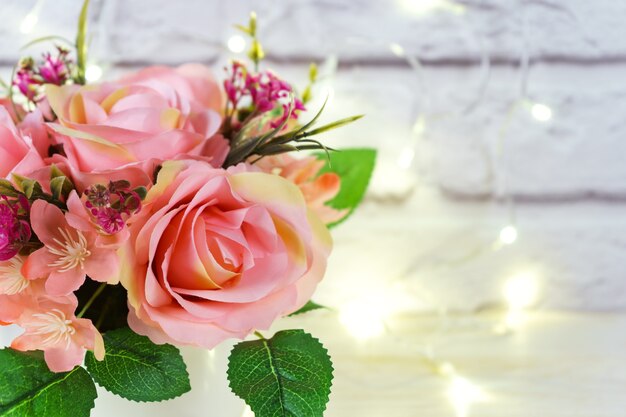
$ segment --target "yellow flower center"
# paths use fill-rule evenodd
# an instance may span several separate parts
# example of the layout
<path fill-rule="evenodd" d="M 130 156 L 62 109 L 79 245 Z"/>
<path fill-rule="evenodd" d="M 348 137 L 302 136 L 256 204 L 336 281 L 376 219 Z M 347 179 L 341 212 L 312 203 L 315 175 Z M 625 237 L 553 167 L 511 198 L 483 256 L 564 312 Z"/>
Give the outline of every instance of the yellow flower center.
<path fill-rule="evenodd" d="M 20 293 L 26 289 L 31 282 L 22 275 L 21 270 L 23 263 L 23 259 L 19 256 L 15 256 L 8 261 L 0 264 L 0 294 L 12 295 Z"/>
<path fill-rule="evenodd" d="M 78 267 L 83 268 L 85 260 L 92 254 L 87 248 L 87 241 L 83 234 L 80 231 L 76 230 L 77 239 L 74 239 L 67 230 L 59 228 L 59 231 L 63 237 L 63 242 L 55 238 L 54 241 L 57 245 L 57 247 L 48 247 L 49 252 L 59 257 L 59 259 L 47 266 L 58 268 L 58 272 L 65 272 Z"/>
<path fill-rule="evenodd" d="M 70 346 L 72 336 L 76 333 L 71 320 L 67 319 L 64 313 L 58 309 L 54 309 L 49 312 L 45 313 L 32 314 L 35 320 L 25 325 L 31 334 L 42 335 L 46 336 L 41 343 L 40 347 L 56 346 L 60 344 L 65 344 L 66 349 Z"/>

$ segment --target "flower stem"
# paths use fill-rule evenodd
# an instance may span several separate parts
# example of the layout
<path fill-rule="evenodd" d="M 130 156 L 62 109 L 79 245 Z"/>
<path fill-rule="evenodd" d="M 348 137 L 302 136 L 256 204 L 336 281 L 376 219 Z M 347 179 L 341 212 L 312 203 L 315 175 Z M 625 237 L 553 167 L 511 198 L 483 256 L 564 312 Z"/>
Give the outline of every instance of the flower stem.
<path fill-rule="evenodd" d="M 253 333 L 259 338 L 263 340 L 265 340 L 265 338 L 260 332 L 256 331 Z"/>
<path fill-rule="evenodd" d="M 80 312 L 78 313 L 77 318 L 81 318 L 86 312 L 100 294 L 103 292 L 107 285 L 107 283 L 102 283 L 97 289 L 86 303 Z"/>

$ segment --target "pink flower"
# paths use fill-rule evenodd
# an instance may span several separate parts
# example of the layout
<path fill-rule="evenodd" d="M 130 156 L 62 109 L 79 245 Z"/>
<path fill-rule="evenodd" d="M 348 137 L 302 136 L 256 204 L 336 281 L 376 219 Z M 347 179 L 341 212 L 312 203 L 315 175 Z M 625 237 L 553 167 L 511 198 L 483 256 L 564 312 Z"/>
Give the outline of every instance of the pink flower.
<path fill-rule="evenodd" d="M 341 180 L 337 174 L 330 172 L 319 175 L 319 171 L 324 167 L 325 162 L 312 156 L 299 159 L 287 154 L 266 157 L 260 160 L 256 165 L 264 171 L 282 176 L 297 185 L 301 190 L 308 205 L 320 218 L 326 224 L 337 222 L 348 214 L 349 210 L 338 210 L 326 205 L 340 192 Z"/>
<path fill-rule="evenodd" d="M 129 322 L 134 331 L 148 336 L 156 343 L 166 342 L 211 348 L 227 338 L 242 338 L 255 329 L 266 329 L 277 317 L 294 311 L 306 303 L 323 276 L 332 243 L 328 231 L 316 215 L 307 209 L 303 196 L 297 187 L 279 176 L 254 171 L 253 167 L 242 164 L 228 170 L 216 169 L 198 161 L 172 161 L 164 163 L 155 185 L 148 193 L 141 212 L 130 225 L 131 238 L 122 249 L 123 264 L 121 282 L 128 291 L 130 309 Z"/>
<path fill-rule="evenodd" d="M 12 173 L 26 175 L 38 168 L 45 166 L 41 156 L 38 152 L 31 137 L 24 135 L 15 125 L 11 116 L 5 108 L 0 105 L 0 178 L 9 178 Z M 28 119 L 28 123 L 34 123 L 34 119 L 38 116 L 34 116 Z M 27 124 L 27 127 L 34 129 L 33 124 Z"/>
<path fill-rule="evenodd" d="M 43 350 L 46 362 L 52 372 L 66 372 L 81 364 L 86 350 L 93 350 L 97 359 L 101 361 L 104 357 L 104 345 L 102 337 L 90 320 L 75 317 L 74 312 L 78 303 L 75 295 L 51 298 L 44 297 L 39 299 L 36 306 L 27 307 L 16 322 L 26 330 L 12 342 L 11 347 L 19 351 Z"/>
<path fill-rule="evenodd" d="M 42 200 L 36 200 L 33 204 L 31 210 L 31 224 L 34 231 L 44 246 L 33 253 L 29 256 L 24 266 L 25 275 L 29 278 L 40 277 L 48 277 L 46 281 L 46 292 L 53 296 L 70 294 L 82 285 L 87 275 L 94 280 L 113 284 L 117 283 L 117 273 L 119 266 L 119 260 L 114 247 L 105 244 L 100 238 L 97 227 L 91 222 L 85 209 L 75 192 L 72 192 L 68 200 L 68 207 L 69 211 L 65 216 L 59 208 Z"/>
<path fill-rule="evenodd" d="M 83 86 L 73 85 L 58 86 L 46 85 L 46 94 L 50 105 L 58 118 L 58 123 L 49 125 L 57 134 L 57 140 L 62 143 L 70 165 L 82 172 L 113 169 L 133 163 L 146 161 L 150 159 L 167 160 L 182 154 L 213 157 L 203 152 L 216 140 L 223 148 L 228 146 L 226 142 L 213 137 L 221 125 L 221 117 L 218 112 L 222 101 L 222 96 L 208 69 L 199 65 L 186 65 L 175 69 L 160 67 L 152 67 L 113 83 Z M 211 162 L 218 167 L 223 161 L 215 159 Z"/>
<path fill-rule="evenodd" d="M 16 322 L 24 310 L 28 308 L 36 308 L 38 298 L 45 294 L 44 287 L 44 280 L 35 278 L 36 279 L 27 279 L 23 273 L 23 265 L 25 261 L 25 256 L 17 255 L 8 260 L 0 262 L 0 322 L 7 324 Z"/>

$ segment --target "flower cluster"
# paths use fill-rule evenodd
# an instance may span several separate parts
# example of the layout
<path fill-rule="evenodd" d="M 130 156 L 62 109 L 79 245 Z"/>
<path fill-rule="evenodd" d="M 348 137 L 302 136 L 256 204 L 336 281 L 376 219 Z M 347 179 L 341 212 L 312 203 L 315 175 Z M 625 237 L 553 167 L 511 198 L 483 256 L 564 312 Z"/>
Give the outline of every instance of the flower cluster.
<path fill-rule="evenodd" d="M 40 101 L 43 97 L 41 93 L 41 87 L 46 84 L 62 85 L 69 81 L 71 76 L 72 61 L 68 58 L 70 50 L 58 45 L 55 55 L 48 53 L 43 53 L 43 62 L 37 63 L 31 58 L 26 58 L 21 61 L 12 84 L 31 102 Z"/>
<path fill-rule="evenodd" d="M 333 172 L 319 173 L 325 162 L 316 156 L 297 158 L 283 154 L 288 151 L 324 148 L 318 141 L 309 138 L 346 122 L 310 129 L 313 123 L 297 124 L 305 106 L 294 87 L 269 70 L 253 71 L 240 61 L 233 62 L 227 79 L 220 84 L 205 65 L 189 64 L 175 68 L 151 66 L 113 81 L 82 85 L 80 59 L 72 59 L 70 51 L 59 47 L 54 54 L 45 54 L 42 63 L 24 59 L 13 80 L 14 93 L 23 95 L 29 105 L 19 107 L 12 96 L 0 102 L 0 144 L 6 150 L 0 163 L 0 323 L 20 325 L 25 331 L 11 343 L 16 350 L 42 350 L 51 371 L 68 371 L 83 361 L 85 350 L 92 350 L 98 360 L 105 356 L 101 332 L 117 324 L 122 314 L 132 330 L 158 343 L 212 347 L 228 338 L 243 338 L 255 330 L 268 328 L 275 319 L 300 309 L 309 299 L 324 274 L 332 242 L 326 225 L 340 220 L 349 212 L 327 206 L 340 190 L 340 177 Z M 127 297 L 128 309 L 92 309 L 94 301 L 113 306 L 111 297 Z M 255 68 L 263 54 L 256 53 Z"/>
<path fill-rule="evenodd" d="M 229 71 L 229 77 L 223 82 L 225 91 L 228 99 L 227 108 L 234 112 L 241 108 L 248 110 L 247 119 L 252 118 L 273 110 L 279 110 L 280 115 L 269 122 L 270 127 L 275 128 L 283 124 L 288 117 L 297 119 L 300 112 L 306 110 L 301 99 L 296 96 L 291 85 L 269 70 L 256 74 L 252 73 L 242 62 L 234 61 Z"/>

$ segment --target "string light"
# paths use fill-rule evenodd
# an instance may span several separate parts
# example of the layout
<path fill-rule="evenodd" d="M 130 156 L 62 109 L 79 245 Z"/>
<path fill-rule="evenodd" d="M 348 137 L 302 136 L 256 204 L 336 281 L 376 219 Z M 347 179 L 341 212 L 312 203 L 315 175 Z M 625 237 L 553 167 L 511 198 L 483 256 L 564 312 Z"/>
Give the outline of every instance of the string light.
<path fill-rule="evenodd" d="M 518 232 L 515 226 L 511 225 L 508 225 L 501 229 L 499 236 L 500 242 L 506 245 L 510 245 L 514 243 L 517 239 L 518 236 Z"/>
<path fill-rule="evenodd" d="M 99 65 L 93 64 L 89 64 L 86 68 L 85 73 L 85 77 L 88 82 L 95 82 L 101 79 L 103 75 L 103 71 L 101 67 Z"/>
<path fill-rule="evenodd" d="M 349 333 L 359 340 L 365 340 L 382 336 L 385 331 L 385 326 L 384 321 L 388 314 L 374 300 L 374 304 L 370 304 L 367 300 L 361 300 L 350 303 L 341 310 L 339 317 L 340 322 L 344 325 Z"/>
<path fill-rule="evenodd" d="M 465 6 L 449 0 L 399 0 L 399 6 L 404 10 L 409 13 L 419 16 L 427 14 L 436 10 L 443 10 L 458 14 L 462 14 L 465 10 Z"/>
<path fill-rule="evenodd" d="M 544 104 L 538 103 L 534 103 L 531 107 L 531 114 L 536 120 L 544 122 L 548 121 L 552 119 L 552 109 L 548 106 Z"/>
<path fill-rule="evenodd" d="M 458 375 L 451 376 L 449 387 L 447 391 L 447 395 L 450 402 L 454 408 L 457 417 L 468 417 L 470 408 L 473 404 L 479 402 L 486 401 L 487 397 L 484 391 L 478 386 L 466 378 Z"/>
<path fill-rule="evenodd" d="M 246 42 L 244 38 L 242 36 L 238 35 L 234 35 L 229 38 L 227 42 L 227 46 L 230 51 L 234 53 L 240 53 L 244 51 L 246 47 Z"/>
<path fill-rule="evenodd" d="M 538 294 L 538 285 L 536 277 L 529 273 L 524 273 L 513 276 L 506 282 L 503 290 L 505 298 L 510 308 L 519 310 L 530 307 L 536 302 Z"/>
<path fill-rule="evenodd" d="M 407 169 L 411 167 L 413 161 L 415 156 L 415 150 L 410 147 L 405 147 L 401 152 L 398 158 L 398 159 L 397 163 L 399 167 L 403 169 Z"/>

